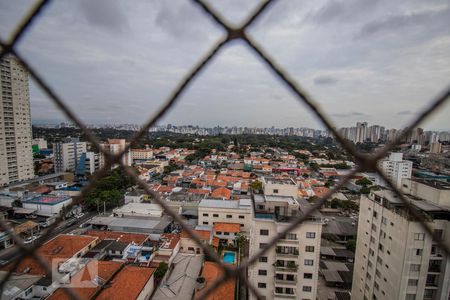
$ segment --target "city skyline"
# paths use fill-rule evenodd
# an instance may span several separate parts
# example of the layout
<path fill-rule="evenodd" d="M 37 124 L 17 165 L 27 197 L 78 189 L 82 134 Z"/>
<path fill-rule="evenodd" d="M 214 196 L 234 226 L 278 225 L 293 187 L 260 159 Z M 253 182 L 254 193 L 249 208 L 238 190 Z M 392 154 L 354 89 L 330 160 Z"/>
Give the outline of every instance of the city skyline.
<path fill-rule="evenodd" d="M 249 32 L 314 98 L 339 127 L 349 126 L 363 119 L 371 123 L 380 123 L 387 127 L 403 127 L 448 84 L 450 60 L 449 20 L 447 16 L 450 9 L 446 1 L 402 1 L 394 3 L 382 0 L 341 2 L 331 1 L 319 1 L 312 3 L 277 3 L 255 23 Z M 191 3 L 175 2 L 169 6 L 165 2 L 127 4 L 111 1 L 104 7 L 102 2 L 81 1 L 77 2 L 59 1 L 50 5 L 42 19 L 29 31 L 18 49 L 80 116 L 87 123 L 97 120 L 103 122 L 113 118 L 123 123 L 134 121 L 141 123 L 165 100 L 172 89 L 188 70 L 223 33 Z M 247 49 L 238 43 L 225 48 L 183 95 L 174 109 L 164 118 L 163 123 L 198 123 L 205 126 L 232 124 L 261 127 L 267 124 L 283 127 L 318 127 L 319 123 L 310 114 L 267 70 Z M 33 119 L 62 119 L 60 113 L 32 82 L 30 89 L 30 97 Z M 0 1 L 0 36 L 7 36 L 20 16 L 28 7 L 28 2 Z M 257 1 L 241 3 L 235 2 L 213 3 L 227 18 L 237 23 L 256 5 Z M 427 129 L 443 130 L 448 127 L 449 104 L 421 126 Z"/>

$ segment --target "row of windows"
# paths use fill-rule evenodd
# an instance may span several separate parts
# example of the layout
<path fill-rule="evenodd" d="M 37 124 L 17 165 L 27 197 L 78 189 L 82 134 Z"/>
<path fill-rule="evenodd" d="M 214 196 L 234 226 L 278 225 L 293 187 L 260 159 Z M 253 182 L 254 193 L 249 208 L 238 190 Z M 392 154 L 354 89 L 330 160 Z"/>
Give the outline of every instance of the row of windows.
<path fill-rule="evenodd" d="M 293 240 L 297 240 L 297 235 L 293 233 L 288 233 L 287 235 L 286 233 L 285 239 Z M 306 238 L 314 239 L 316 235 L 316 233 L 314 232 L 306 232 Z M 260 235 L 263 236 L 268 236 L 269 234 L 269 230 L 267 229 L 261 229 L 260 231 Z"/>
<path fill-rule="evenodd" d="M 207 213 L 203 213 L 203 217 L 209 217 L 209 214 Z M 241 219 L 245 219 L 245 216 L 241 215 L 239 215 L 238 218 Z M 215 218 L 218 218 L 219 216 L 219 214 L 213 214 L 214 219 Z M 233 215 L 226 215 L 226 218 L 233 218 Z"/>

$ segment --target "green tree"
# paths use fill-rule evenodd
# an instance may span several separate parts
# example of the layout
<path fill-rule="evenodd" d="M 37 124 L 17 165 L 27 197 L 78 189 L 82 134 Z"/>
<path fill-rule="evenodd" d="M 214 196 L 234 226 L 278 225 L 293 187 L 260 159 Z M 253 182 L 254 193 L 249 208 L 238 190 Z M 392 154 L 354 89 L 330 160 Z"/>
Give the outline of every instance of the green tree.
<path fill-rule="evenodd" d="M 363 186 L 365 187 L 370 186 L 372 185 L 372 181 L 371 181 L 365 177 L 361 179 L 360 179 L 355 182 L 358 185 Z"/>
<path fill-rule="evenodd" d="M 261 182 L 257 180 L 253 181 L 250 185 L 250 187 L 257 193 L 261 193 L 262 191 L 262 182 Z"/>
<path fill-rule="evenodd" d="M 156 269 L 154 274 L 156 282 L 160 282 L 166 273 L 168 269 L 168 264 L 166 262 L 162 261 L 159 265 L 157 269 Z"/>

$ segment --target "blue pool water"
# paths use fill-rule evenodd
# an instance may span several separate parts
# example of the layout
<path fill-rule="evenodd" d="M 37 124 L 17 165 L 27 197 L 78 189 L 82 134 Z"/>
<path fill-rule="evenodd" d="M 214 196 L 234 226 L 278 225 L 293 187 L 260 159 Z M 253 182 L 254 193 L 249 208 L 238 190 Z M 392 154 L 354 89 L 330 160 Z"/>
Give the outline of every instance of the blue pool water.
<path fill-rule="evenodd" d="M 223 262 L 231 264 L 234 264 L 235 262 L 235 254 L 237 253 L 233 252 L 224 252 L 223 261 Z"/>

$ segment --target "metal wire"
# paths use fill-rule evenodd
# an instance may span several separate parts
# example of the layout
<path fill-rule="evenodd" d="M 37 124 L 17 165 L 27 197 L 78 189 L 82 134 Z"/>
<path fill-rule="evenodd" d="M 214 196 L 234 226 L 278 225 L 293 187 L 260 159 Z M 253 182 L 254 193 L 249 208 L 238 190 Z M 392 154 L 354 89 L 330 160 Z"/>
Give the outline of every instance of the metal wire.
<path fill-rule="evenodd" d="M 258 289 L 248 279 L 245 270 L 257 260 L 259 256 L 270 250 L 285 234 L 299 226 L 306 220 L 329 199 L 331 195 L 345 185 L 352 176 L 361 171 L 373 171 L 378 173 L 381 177 L 399 197 L 410 214 L 420 223 L 424 230 L 445 253 L 447 258 L 450 253 L 450 248 L 447 243 L 435 235 L 432 229 L 422 216 L 415 211 L 401 192 L 386 176 L 377 166 L 377 162 L 381 159 L 401 141 L 411 130 L 419 125 L 424 119 L 429 117 L 450 98 L 450 87 L 444 91 L 417 117 L 410 124 L 401 134 L 374 155 L 370 156 L 358 153 L 355 147 L 340 135 L 333 123 L 320 107 L 292 77 L 254 40 L 245 31 L 253 24 L 261 14 L 275 4 L 275 0 L 262 1 L 239 27 L 234 27 L 228 24 L 218 11 L 209 6 L 206 2 L 198 0 L 192 0 L 197 6 L 217 24 L 225 30 L 226 35 L 218 41 L 202 56 L 175 88 L 164 104 L 141 127 L 132 137 L 129 144 L 119 153 L 115 155 L 109 153 L 102 148 L 98 139 L 56 93 L 37 71 L 14 49 L 51 0 L 39 0 L 33 5 L 22 19 L 16 26 L 7 42 L 0 39 L 1 52 L 0 59 L 9 54 L 13 54 L 28 71 L 30 75 L 49 98 L 64 114 L 71 121 L 78 126 L 92 145 L 105 156 L 105 165 L 93 175 L 89 185 L 82 190 L 81 195 L 77 196 L 69 208 L 82 202 L 86 196 L 108 172 L 113 165 L 119 163 L 125 170 L 127 175 L 153 197 L 154 201 L 160 205 L 168 215 L 172 217 L 213 260 L 220 265 L 223 270 L 223 274 L 205 290 L 201 294 L 200 298 L 205 299 L 219 286 L 225 281 L 234 278 L 239 279 L 260 300 Z M 334 136 L 336 140 L 356 161 L 357 167 L 344 177 L 303 215 L 291 221 L 285 229 L 272 238 L 266 246 L 251 257 L 241 263 L 239 267 L 235 268 L 222 264 L 217 254 L 204 244 L 191 228 L 186 224 L 180 216 L 170 209 L 166 202 L 131 170 L 121 162 L 122 156 L 134 146 L 174 105 L 193 80 L 229 41 L 240 38 L 266 66 L 277 77 L 296 95 L 298 101 L 306 106 Z M 2 293 L 5 284 L 24 258 L 30 257 L 36 260 L 46 271 L 49 276 L 52 268 L 36 253 L 41 243 L 35 243 L 32 247 L 27 248 L 20 237 L 16 235 L 5 221 L 0 220 L 0 227 L 11 235 L 21 255 L 14 259 L 11 271 L 0 281 L 0 289 Z M 62 220 L 58 218 L 56 222 L 47 229 L 41 240 L 46 240 Z M 71 299 L 78 299 L 77 295 L 69 288 L 63 289 Z"/>

